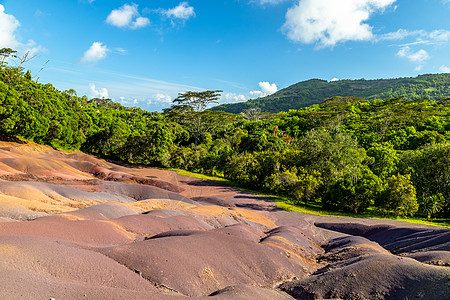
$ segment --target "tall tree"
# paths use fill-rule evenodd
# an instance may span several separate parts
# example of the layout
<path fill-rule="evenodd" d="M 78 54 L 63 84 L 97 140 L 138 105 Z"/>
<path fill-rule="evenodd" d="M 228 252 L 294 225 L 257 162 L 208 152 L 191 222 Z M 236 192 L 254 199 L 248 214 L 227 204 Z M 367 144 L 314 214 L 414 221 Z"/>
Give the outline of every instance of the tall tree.
<path fill-rule="evenodd" d="M 211 103 L 217 103 L 221 92 L 220 90 L 197 92 L 188 91 L 184 93 L 180 93 L 178 97 L 173 100 L 173 105 L 169 108 L 164 110 L 168 118 L 182 125 L 190 134 L 196 145 L 202 142 L 205 133 L 214 134 L 220 127 L 221 129 L 236 118 L 231 114 L 222 112 L 205 110 Z"/>
<path fill-rule="evenodd" d="M 172 109 L 177 107 L 179 108 L 183 107 L 196 112 L 200 112 L 205 110 L 210 104 L 217 104 L 220 96 L 221 90 L 206 90 L 208 91 L 196 92 L 190 91 L 183 93 L 179 93 L 179 96 L 172 102 L 177 104 L 173 106 L 172 105 Z"/>

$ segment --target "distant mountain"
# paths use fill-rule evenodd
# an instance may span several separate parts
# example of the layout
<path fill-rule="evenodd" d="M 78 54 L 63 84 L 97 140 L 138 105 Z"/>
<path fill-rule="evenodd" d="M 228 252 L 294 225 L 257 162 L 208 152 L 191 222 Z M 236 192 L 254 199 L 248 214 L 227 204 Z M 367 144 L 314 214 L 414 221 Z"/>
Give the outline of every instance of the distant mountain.
<path fill-rule="evenodd" d="M 360 97 L 368 100 L 392 98 L 404 96 L 407 99 L 413 100 L 423 98 L 433 99 L 450 98 L 450 74 L 427 74 L 412 78 L 366 80 L 362 79 L 358 80 L 342 80 L 329 82 L 324 80 L 317 79 L 313 79 L 297 83 L 281 90 L 269 96 L 250 100 L 246 102 L 221 105 L 211 109 L 235 113 L 239 113 L 248 108 L 257 107 L 263 111 L 276 113 L 282 111 L 287 111 L 291 109 L 297 109 L 315 104 L 321 103 L 323 99 L 338 96 L 349 96 Z"/>

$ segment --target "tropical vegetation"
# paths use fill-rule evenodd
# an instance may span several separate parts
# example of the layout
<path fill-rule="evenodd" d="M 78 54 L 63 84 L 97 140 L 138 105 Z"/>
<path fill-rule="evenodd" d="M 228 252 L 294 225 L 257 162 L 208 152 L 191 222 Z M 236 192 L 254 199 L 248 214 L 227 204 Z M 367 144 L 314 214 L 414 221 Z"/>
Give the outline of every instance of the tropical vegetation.
<path fill-rule="evenodd" d="M 359 213 L 369 210 L 400 216 L 420 215 L 426 218 L 450 218 L 450 102 L 448 98 L 411 100 L 406 97 L 370 100 L 353 97 L 332 97 L 305 108 L 276 113 L 263 113 L 253 107 L 239 114 L 208 110 L 206 106 L 217 101 L 221 91 L 189 92 L 181 93 L 172 106 L 162 113 L 145 111 L 136 107 L 125 107 L 108 99 L 79 97 L 74 90 L 59 91 L 50 84 L 39 84 L 22 65 L 10 66 L 5 62 L 16 54 L 10 49 L 2 49 L 0 55 L 0 136 L 4 138 L 17 137 L 67 150 L 80 150 L 97 156 L 136 164 L 181 169 L 207 174 L 223 176 L 245 187 L 288 196 L 295 205 L 310 205 L 336 211 Z"/>

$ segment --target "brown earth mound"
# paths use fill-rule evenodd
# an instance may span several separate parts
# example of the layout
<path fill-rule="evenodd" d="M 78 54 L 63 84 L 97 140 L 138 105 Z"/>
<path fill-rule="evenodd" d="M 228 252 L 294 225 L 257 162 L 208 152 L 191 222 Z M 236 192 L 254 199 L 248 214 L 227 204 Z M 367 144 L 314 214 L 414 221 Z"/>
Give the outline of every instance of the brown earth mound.
<path fill-rule="evenodd" d="M 393 253 L 398 254 L 421 251 L 429 251 L 450 250 L 450 230 L 446 229 L 413 228 L 398 227 L 382 225 L 372 226 L 354 223 L 342 223 L 338 224 L 334 223 L 316 223 L 316 226 L 353 235 L 363 236 L 370 240 L 374 241 Z"/>
<path fill-rule="evenodd" d="M 145 278 L 156 285 L 161 284 L 170 289 L 189 296 L 197 296 L 206 295 L 230 285 L 242 284 L 259 285 L 267 287 L 271 287 L 285 280 L 295 277 L 305 277 L 312 268 L 304 261 L 277 248 L 256 242 L 258 234 L 251 229 L 244 229 L 246 225 L 239 225 L 239 229 L 227 230 L 218 229 L 206 232 L 202 231 L 174 231 L 160 234 L 144 241 L 111 248 L 101 248 L 99 251 L 140 274 Z"/>
<path fill-rule="evenodd" d="M 114 261 L 98 253 L 80 248 L 74 244 L 70 244 L 53 239 L 39 237 L 4 236 L 0 238 L 0 254 L 2 258 L 0 262 L 0 299 L 123 299 L 127 298 L 138 299 L 175 299 L 163 293 L 137 274 Z"/>
<path fill-rule="evenodd" d="M 198 299 L 209 299 L 213 300 L 220 299 L 226 300 L 230 299 L 249 300 L 256 300 L 254 299 L 263 300 L 292 300 L 293 298 L 286 294 L 276 290 L 246 285 L 237 285 L 235 286 L 231 286 L 215 292 L 210 295 L 210 297 L 200 298 Z"/>
<path fill-rule="evenodd" d="M 361 256 L 359 252 L 355 257 L 332 264 L 305 279 L 284 283 L 279 287 L 297 299 L 416 299 L 448 299 L 450 292 L 449 285 L 450 269 L 426 265 L 409 258 L 402 258 L 389 254 L 374 254 Z"/>

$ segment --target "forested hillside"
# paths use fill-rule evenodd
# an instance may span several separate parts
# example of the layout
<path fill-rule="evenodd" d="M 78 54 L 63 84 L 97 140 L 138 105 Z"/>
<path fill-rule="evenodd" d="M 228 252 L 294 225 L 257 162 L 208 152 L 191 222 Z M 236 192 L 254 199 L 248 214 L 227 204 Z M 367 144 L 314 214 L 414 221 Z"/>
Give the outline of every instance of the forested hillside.
<path fill-rule="evenodd" d="M 265 112 L 277 113 L 283 111 L 288 111 L 291 109 L 298 109 L 315 104 L 320 104 L 323 99 L 338 96 L 350 96 L 363 98 L 367 100 L 396 98 L 403 97 L 407 100 L 426 99 L 437 100 L 450 97 L 450 74 L 429 74 L 411 78 L 386 79 L 372 80 L 344 80 L 328 82 L 324 80 L 314 79 L 297 83 L 266 97 L 250 100 L 246 102 L 231 104 L 226 104 L 212 108 L 212 110 L 219 110 L 234 113 L 238 113 L 250 108 L 258 108 Z"/>
<path fill-rule="evenodd" d="M 63 149 L 78 149 L 99 156 L 127 162 L 154 166 L 180 168 L 197 172 L 222 175 L 246 187 L 286 195 L 292 198 L 295 203 L 318 205 L 328 209 L 358 213 L 373 208 L 384 214 L 407 215 L 418 214 L 428 218 L 450 216 L 450 100 L 437 100 L 396 98 L 388 100 L 372 100 L 350 97 L 333 97 L 306 108 L 273 114 L 264 114 L 253 111 L 237 115 L 222 112 L 205 110 L 202 101 L 213 102 L 220 91 L 182 93 L 174 106 L 161 113 L 150 113 L 138 108 L 127 108 L 108 99 L 92 99 L 77 96 L 74 90 L 60 92 L 50 84 L 36 83 L 22 67 L 12 67 L 3 62 L 0 66 L 0 136 L 10 139 L 18 137 Z M 438 92 L 448 87 L 433 86 Z"/>

